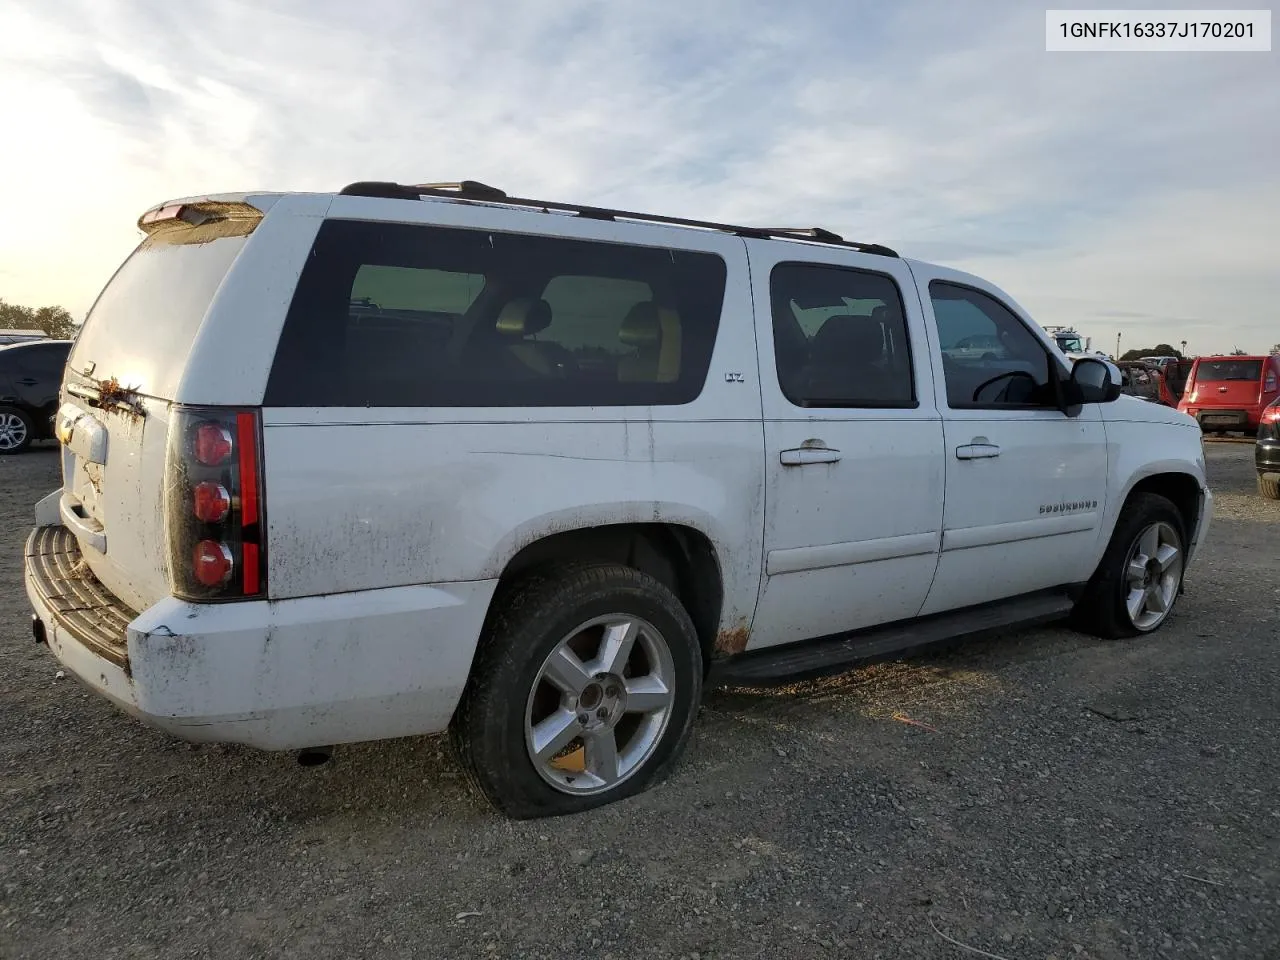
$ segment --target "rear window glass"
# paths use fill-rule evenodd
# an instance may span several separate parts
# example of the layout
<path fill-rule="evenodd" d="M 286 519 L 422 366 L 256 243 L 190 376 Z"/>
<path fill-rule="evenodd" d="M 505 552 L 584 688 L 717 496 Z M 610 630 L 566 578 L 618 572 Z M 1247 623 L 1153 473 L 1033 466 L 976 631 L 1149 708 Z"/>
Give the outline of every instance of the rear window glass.
<path fill-rule="evenodd" d="M 277 351 L 264 402 L 273 406 L 566 406 L 682 404 L 697 398 L 705 380 L 724 297 L 726 269 L 721 257 L 701 252 L 429 226 L 329 220 L 322 226 L 298 285 Z"/>
<path fill-rule="evenodd" d="M 244 236 L 221 237 L 196 243 L 182 243 L 173 234 L 145 239 L 108 283 L 91 310 L 78 335 L 70 358 L 72 368 L 79 370 L 92 361 L 94 379 L 116 378 L 119 382 L 151 395 L 172 397 L 200 325 L 217 290 L 248 238 Z"/>
<path fill-rule="evenodd" d="M 1262 375 L 1262 361 L 1258 359 L 1234 360 L 1201 361 L 1196 373 L 1196 380 L 1210 382 L 1235 381 L 1257 381 Z"/>

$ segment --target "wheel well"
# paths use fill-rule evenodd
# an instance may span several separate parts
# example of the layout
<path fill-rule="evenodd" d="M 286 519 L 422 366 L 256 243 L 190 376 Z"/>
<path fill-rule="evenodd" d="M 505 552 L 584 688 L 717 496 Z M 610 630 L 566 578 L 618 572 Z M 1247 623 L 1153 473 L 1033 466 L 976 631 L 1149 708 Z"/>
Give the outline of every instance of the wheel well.
<path fill-rule="evenodd" d="M 597 526 L 551 534 L 524 547 L 508 563 L 501 576 L 500 587 L 535 568 L 566 560 L 603 560 L 622 564 L 649 574 L 673 591 L 684 606 L 694 624 L 705 658 L 712 656 L 723 600 L 723 587 L 719 564 L 714 549 L 706 536 L 694 528 L 676 524 L 654 522 Z"/>
<path fill-rule="evenodd" d="M 1174 504 L 1183 520 L 1185 534 L 1189 539 L 1194 537 L 1200 506 L 1201 490 L 1199 482 L 1192 475 L 1181 473 L 1165 473 L 1146 477 L 1139 481 L 1129 493 L 1128 499 L 1139 493 L 1153 493 L 1165 497 Z"/>

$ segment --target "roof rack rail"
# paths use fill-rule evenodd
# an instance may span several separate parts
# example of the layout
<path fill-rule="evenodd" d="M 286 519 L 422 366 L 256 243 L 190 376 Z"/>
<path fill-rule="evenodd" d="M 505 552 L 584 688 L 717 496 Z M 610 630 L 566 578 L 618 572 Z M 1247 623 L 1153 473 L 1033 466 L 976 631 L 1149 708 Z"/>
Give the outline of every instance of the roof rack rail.
<path fill-rule="evenodd" d="M 797 228 L 789 227 L 752 227 L 561 202 L 512 197 L 502 190 L 477 181 L 464 180 L 456 182 L 407 185 L 382 181 L 362 181 L 349 184 L 340 190 L 339 195 L 418 200 L 429 197 L 496 203 L 510 206 L 571 213 L 584 218 L 606 220 L 628 220 L 727 232 L 738 236 L 765 239 L 789 239 L 847 247 L 865 253 L 896 258 L 900 255 L 888 246 L 843 239 L 840 235 L 820 227 Z"/>
<path fill-rule="evenodd" d="M 382 181 L 362 181 L 347 185 L 339 193 L 343 195 L 363 196 L 396 199 L 418 199 L 423 195 L 446 195 L 462 197 L 469 199 L 503 199 L 508 195 L 502 190 L 477 181 L 463 180 L 456 182 L 434 183 L 407 185 Z"/>
<path fill-rule="evenodd" d="M 815 226 L 807 228 L 791 227 L 759 228 L 764 232 L 774 235 L 794 235 L 827 242 L 836 243 L 844 242 L 841 236 L 824 228 Z"/>
<path fill-rule="evenodd" d="M 480 182 L 471 180 L 465 180 L 454 183 L 432 183 L 411 185 L 413 189 L 454 192 L 463 195 L 499 199 L 508 197 L 506 192 L 502 190 Z"/>

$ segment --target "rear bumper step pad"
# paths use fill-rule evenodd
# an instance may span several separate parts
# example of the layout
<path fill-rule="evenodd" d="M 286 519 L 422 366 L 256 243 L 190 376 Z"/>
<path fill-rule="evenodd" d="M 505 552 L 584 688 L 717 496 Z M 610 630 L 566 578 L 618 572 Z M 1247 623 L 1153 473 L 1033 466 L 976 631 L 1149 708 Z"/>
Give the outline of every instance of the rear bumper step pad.
<path fill-rule="evenodd" d="M 25 556 L 29 586 L 39 595 L 58 622 L 58 626 L 95 653 L 121 668 L 128 669 L 127 628 L 137 615 L 97 580 L 84 562 L 76 539 L 64 526 L 35 527 L 26 541 Z"/>

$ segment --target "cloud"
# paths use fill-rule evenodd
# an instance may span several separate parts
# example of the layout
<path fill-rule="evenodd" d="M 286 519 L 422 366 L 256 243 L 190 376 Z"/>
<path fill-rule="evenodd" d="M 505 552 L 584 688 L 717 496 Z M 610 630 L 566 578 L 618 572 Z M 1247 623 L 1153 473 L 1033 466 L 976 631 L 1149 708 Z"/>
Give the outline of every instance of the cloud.
<path fill-rule="evenodd" d="M 27 186 L 0 228 L 0 256 L 21 277 L 7 298 L 64 302 L 81 312 L 137 237 L 132 225 L 141 209 L 167 197 L 245 188 L 332 189 L 358 179 L 481 179 L 517 193 L 738 222 L 814 224 L 991 275 L 1046 323 L 1097 323 L 1097 338 L 1175 317 L 1221 325 L 1222 337 L 1269 347 L 1271 306 L 1280 299 L 1280 282 L 1261 250 L 1274 249 L 1280 88 L 1272 55 L 1046 54 L 1042 10 L 1006 0 L 983 4 L 912 0 L 896 5 L 655 2 L 607 7 L 581 0 L 546 5 L 367 2 L 189 2 L 70 0 L 38 6 L 0 0 L 8 38 L 0 40 L 0 82 L 25 94 L 0 104 L 0 121 L 32 147 L 0 156 L 0 175 Z"/>
<path fill-rule="evenodd" d="M 1280 263 L 1274 255 L 1280 244 L 1276 214 L 1280 209 L 1280 180 L 1260 187 L 1227 187 L 1155 192 L 1117 217 L 1099 213 L 1080 223 L 1059 248 L 1017 257 L 975 257 L 962 264 L 1010 290 L 1032 313 L 1058 315 L 1093 335 L 1098 348 L 1114 342 L 1117 331 L 1131 347 L 1187 339 L 1192 351 L 1211 352 L 1239 345 L 1258 352 L 1269 348 L 1278 338 L 1273 304 L 1280 291 Z"/>

